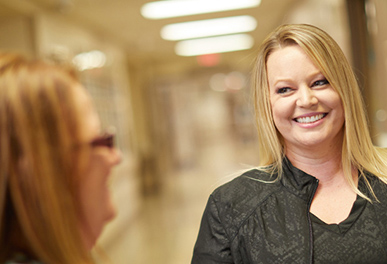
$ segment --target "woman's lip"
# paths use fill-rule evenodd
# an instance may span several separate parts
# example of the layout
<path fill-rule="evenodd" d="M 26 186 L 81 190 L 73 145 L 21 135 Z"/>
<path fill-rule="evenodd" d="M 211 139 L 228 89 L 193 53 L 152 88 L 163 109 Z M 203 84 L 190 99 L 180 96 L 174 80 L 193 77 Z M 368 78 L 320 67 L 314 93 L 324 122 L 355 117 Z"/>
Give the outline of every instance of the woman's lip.
<path fill-rule="evenodd" d="M 306 125 L 314 124 L 319 122 L 319 121 L 324 119 L 327 115 L 327 113 L 319 113 L 321 114 L 309 115 L 304 115 L 300 117 L 298 117 L 294 119 L 293 120 L 299 124 Z"/>
<path fill-rule="evenodd" d="M 294 120 L 305 117 L 309 117 L 321 115 L 321 114 L 325 115 L 329 114 L 326 112 L 316 112 L 312 113 L 309 113 L 298 116 L 297 115 L 294 119 L 293 117 Z"/>

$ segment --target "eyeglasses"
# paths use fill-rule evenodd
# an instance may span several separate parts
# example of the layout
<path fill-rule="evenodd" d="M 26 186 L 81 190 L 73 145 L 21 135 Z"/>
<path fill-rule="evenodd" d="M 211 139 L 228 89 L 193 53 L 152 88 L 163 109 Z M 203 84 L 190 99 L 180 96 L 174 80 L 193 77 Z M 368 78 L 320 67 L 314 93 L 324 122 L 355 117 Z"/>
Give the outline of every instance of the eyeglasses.
<path fill-rule="evenodd" d="M 114 146 L 114 142 L 115 134 L 111 133 L 106 133 L 101 136 L 93 140 L 90 144 L 93 147 L 104 147 L 113 148 Z"/>

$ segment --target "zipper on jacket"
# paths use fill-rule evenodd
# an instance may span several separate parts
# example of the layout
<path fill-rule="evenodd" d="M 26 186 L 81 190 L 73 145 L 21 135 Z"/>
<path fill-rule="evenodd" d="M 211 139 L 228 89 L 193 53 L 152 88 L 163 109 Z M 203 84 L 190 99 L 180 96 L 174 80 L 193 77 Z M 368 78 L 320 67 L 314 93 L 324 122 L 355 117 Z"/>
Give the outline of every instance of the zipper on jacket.
<path fill-rule="evenodd" d="M 319 182 L 319 181 L 320 180 L 316 179 L 312 192 L 312 193 L 309 199 L 307 210 L 307 216 L 309 228 L 309 240 L 310 246 L 309 259 L 309 263 L 312 264 L 313 264 L 313 254 L 314 248 L 313 237 L 312 220 L 311 222 L 310 210 L 311 204 L 317 189 Z"/>

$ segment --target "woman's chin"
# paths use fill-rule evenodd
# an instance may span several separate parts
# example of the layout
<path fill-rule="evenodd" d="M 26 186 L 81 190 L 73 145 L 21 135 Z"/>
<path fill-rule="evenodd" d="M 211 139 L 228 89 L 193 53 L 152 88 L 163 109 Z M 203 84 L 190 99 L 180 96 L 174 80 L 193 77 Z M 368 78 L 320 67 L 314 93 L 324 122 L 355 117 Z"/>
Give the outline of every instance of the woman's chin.
<path fill-rule="evenodd" d="M 87 234 L 84 232 L 82 232 L 82 238 L 84 246 L 87 251 L 91 251 L 94 247 L 96 245 L 97 239 L 96 237 L 91 235 L 92 234 Z"/>

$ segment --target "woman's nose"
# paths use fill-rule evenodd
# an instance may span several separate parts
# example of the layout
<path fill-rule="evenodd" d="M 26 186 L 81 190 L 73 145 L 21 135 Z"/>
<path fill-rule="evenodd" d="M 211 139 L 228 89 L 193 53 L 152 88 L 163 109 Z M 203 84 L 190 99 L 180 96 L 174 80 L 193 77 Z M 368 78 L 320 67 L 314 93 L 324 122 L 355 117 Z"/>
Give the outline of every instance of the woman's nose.
<path fill-rule="evenodd" d="M 318 100 L 315 95 L 313 90 L 309 87 L 304 87 L 306 86 L 299 88 L 298 92 L 297 105 L 300 107 L 310 107 L 318 103 Z"/>

